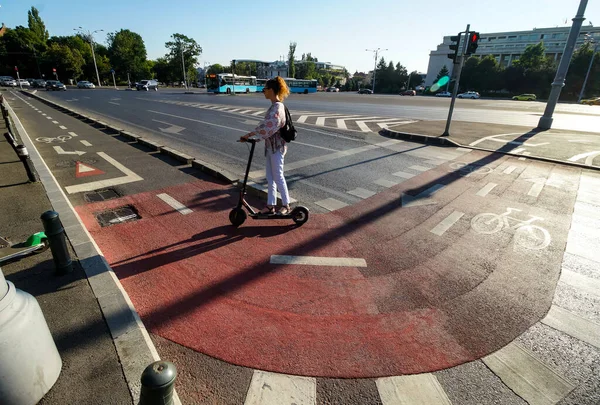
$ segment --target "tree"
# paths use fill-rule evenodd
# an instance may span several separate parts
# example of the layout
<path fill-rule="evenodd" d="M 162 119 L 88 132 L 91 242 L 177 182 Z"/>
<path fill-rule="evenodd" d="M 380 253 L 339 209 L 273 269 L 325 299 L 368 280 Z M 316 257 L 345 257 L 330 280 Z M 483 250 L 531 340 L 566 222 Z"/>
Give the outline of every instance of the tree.
<path fill-rule="evenodd" d="M 295 76 L 296 71 L 295 64 L 295 54 L 297 43 L 295 42 L 290 42 L 289 47 L 288 59 L 289 73 L 289 77 L 294 78 Z"/>
<path fill-rule="evenodd" d="M 70 48 L 66 45 L 56 43 L 52 43 L 44 56 L 44 64 L 52 67 L 47 69 L 49 70 L 55 68 L 60 79 L 65 81 L 68 79 L 72 79 L 76 81 L 83 74 L 82 67 L 84 64 L 84 60 L 79 50 Z"/>
<path fill-rule="evenodd" d="M 186 70 L 191 67 L 196 68 L 198 63 L 197 57 L 202 54 L 202 49 L 198 43 L 193 39 L 182 34 L 176 33 L 171 35 L 172 40 L 165 43 L 165 47 L 170 51 L 166 56 L 172 71 L 171 74 L 175 77 L 183 79 L 182 74 L 182 54 Z"/>
<path fill-rule="evenodd" d="M 127 29 L 122 29 L 117 32 L 109 33 L 107 37 L 108 47 L 108 54 L 112 67 L 115 71 L 115 76 L 121 81 L 127 80 L 127 73 L 130 73 L 131 79 L 135 81 L 149 77 L 150 73 L 146 61 L 147 56 L 144 41 L 140 35 Z"/>
<path fill-rule="evenodd" d="M 416 87 L 421 85 L 423 83 L 423 79 L 421 75 L 416 71 L 414 71 L 410 73 L 409 82 L 408 80 L 409 86 L 409 87 L 411 87 L 406 89 L 408 90 L 411 88 L 416 88 Z"/>
<path fill-rule="evenodd" d="M 3 71 L 13 73 L 15 65 L 19 68 L 19 72 L 23 77 L 30 76 L 38 76 L 36 60 L 36 49 L 37 39 L 34 33 L 28 28 L 22 26 L 18 26 L 13 29 L 8 29 L 0 39 L 0 69 Z"/>
<path fill-rule="evenodd" d="M 581 91 L 587 73 L 590 65 L 591 58 L 594 57 L 591 70 L 588 76 L 588 80 L 586 84 L 584 95 L 589 97 L 600 93 L 600 53 L 593 54 L 593 45 L 587 41 L 580 48 L 576 50 L 571 61 L 564 89 L 560 96 L 573 100 L 577 100 Z"/>
<path fill-rule="evenodd" d="M 28 27 L 36 38 L 36 42 L 40 44 L 45 44 L 49 38 L 49 34 L 42 19 L 41 18 L 38 11 L 35 7 L 31 7 L 31 10 L 28 11 Z"/>
<path fill-rule="evenodd" d="M 550 91 L 550 84 L 555 76 L 556 66 L 555 62 L 551 59 L 545 56 L 545 48 L 542 41 L 535 45 L 531 45 L 527 46 L 520 58 L 512 64 L 519 70 L 513 70 L 512 73 L 520 72 L 524 76 L 519 81 L 521 84 L 520 92 L 529 93 L 535 93 L 539 96 L 546 97 Z"/>
<path fill-rule="evenodd" d="M 446 65 L 444 65 L 439 71 L 435 81 L 437 83 L 442 77 L 449 76 L 449 71 Z"/>

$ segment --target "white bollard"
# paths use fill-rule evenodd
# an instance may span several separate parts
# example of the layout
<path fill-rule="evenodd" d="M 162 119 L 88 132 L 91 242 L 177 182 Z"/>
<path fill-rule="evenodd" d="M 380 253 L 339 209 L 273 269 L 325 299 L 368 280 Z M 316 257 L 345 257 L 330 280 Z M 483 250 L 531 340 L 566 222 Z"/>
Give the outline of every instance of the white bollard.
<path fill-rule="evenodd" d="M 15 288 L 14 284 L 5 280 L 0 269 L 0 402 L 4 405 L 35 405 L 52 387 L 59 377 L 62 365 L 61 359 L 40 307 L 35 298 L 29 294 Z M 8 291 L 3 295 L 4 290 Z"/>

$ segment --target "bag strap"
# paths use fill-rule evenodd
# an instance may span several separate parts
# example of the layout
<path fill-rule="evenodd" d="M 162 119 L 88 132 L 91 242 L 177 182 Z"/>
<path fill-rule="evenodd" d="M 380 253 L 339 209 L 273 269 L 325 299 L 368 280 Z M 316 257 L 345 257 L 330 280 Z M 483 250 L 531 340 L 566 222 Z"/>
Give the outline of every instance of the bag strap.
<path fill-rule="evenodd" d="M 288 124 L 292 127 L 293 127 L 293 123 L 292 120 L 291 115 L 287 107 L 287 106 L 284 105 L 286 117 L 286 124 Z"/>

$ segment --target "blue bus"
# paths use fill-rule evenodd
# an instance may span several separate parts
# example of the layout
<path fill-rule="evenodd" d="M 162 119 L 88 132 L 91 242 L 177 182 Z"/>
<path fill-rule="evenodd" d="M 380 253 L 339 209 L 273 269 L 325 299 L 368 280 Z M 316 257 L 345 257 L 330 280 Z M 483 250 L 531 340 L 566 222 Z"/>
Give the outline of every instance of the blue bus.
<path fill-rule="evenodd" d="M 248 93 L 257 91 L 257 80 L 255 76 L 246 76 L 234 75 L 230 73 L 223 73 L 219 74 L 211 74 L 207 75 L 207 92 L 218 93 L 224 93 L 229 94 L 235 91 L 235 93 Z"/>
<path fill-rule="evenodd" d="M 315 93 L 317 92 L 317 80 L 309 80 L 289 78 L 284 78 L 289 89 L 291 93 L 298 93 L 302 94 Z M 257 92 L 262 92 L 265 84 L 268 79 L 256 79 L 257 85 Z"/>

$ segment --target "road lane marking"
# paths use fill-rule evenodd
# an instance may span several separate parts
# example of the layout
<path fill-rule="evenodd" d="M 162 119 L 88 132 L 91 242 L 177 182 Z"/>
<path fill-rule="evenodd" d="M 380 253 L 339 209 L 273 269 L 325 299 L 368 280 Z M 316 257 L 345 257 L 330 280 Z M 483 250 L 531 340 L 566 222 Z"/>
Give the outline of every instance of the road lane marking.
<path fill-rule="evenodd" d="M 392 174 L 392 175 L 403 178 L 408 179 L 412 178 L 412 177 L 416 176 L 416 174 L 408 173 L 401 171 L 399 171 Z"/>
<path fill-rule="evenodd" d="M 534 354 L 515 343 L 511 343 L 498 351 L 481 360 L 514 392 L 530 404 L 549 405 L 557 403 L 565 397 L 575 388 L 574 384 L 557 374 L 557 372 L 536 358 Z"/>
<path fill-rule="evenodd" d="M 361 188 L 357 188 L 352 190 L 350 190 L 346 192 L 350 194 L 358 197 L 364 199 L 368 198 L 376 194 L 375 192 Z"/>
<path fill-rule="evenodd" d="M 448 405 L 453 405 L 438 380 L 432 373 L 425 373 L 423 374 L 411 375 L 380 378 L 376 380 L 376 385 L 383 405 L 397 405 L 401 404 L 412 405 L 425 404 Z"/>
<path fill-rule="evenodd" d="M 438 236 L 441 236 L 449 229 L 459 220 L 464 216 L 464 213 L 456 211 L 454 211 L 431 230 L 430 232 Z"/>
<path fill-rule="evenodd" d="M 577 339 L 587 343 L 597 348 L 600 348 L 600 325 L 596 323 L 581 317 L 576 314 L 555 305 L 552 305 L 546 317 L 541 320 L 542 323 L 553 328 L 563 332 Z"/>
<path fill-rule="evenodd" d="M 48 116 L 46 116 L 46 119 L 50 120 L 54 119 L 52 117 Z"/>
<path fill-rule="evenodd" d="M 428 167 L 423 166 L 419 165 L 413 165 L 408 168 L 416 171 L 423 172 L 430 170 L 430 168 Z"/>
<path fill-rule="evenodd" d="M 316 405 L 316 378 L 287 375 L 257 370 L 254 370 L 250 385 L 245 400 L 244 405 L 280 405 L 285 404 L 308 405 Z"/>
<path fill-rule="evenodd" d="M 188 214 L 193 213 L 193 211 L 169 195 L 165 193 L 163 193 L 156 196 L 183 215 L 187 215 Z"/>
<path fill-rule="evenodd" d="M 575 162 L 581 159 L 586 158 L 585 163 L 587 165 L 593 165 L 593 160 L 598 156 L 600 156 L 600 151 L 592 151 L 594 152 L 589 152 L 581 154 L 574 156 L 569 159 L 568 160 L 572 162 Z"/>
<path fill-rule="evenodd" d="M 600 280 L 596 279 L 571 271 L 562 269 L 561 274 L 559 281 L 564 283 L 577 289 L 580 291 L 600 297 Z"/>
<path fill-rule="evenodd" d="M 46 116 L 48 114 L 42 113 L 43 116 Z"/>
<path fill-rule="evenodd" d="M 62 125 L 60 125 L 59 128 L 65 130 L 68 128 Z"/>
<path fill-rule="evenodd" d="M 115 105 L 120 106 L 120 104 L 115 102 L 110 101 L 107 103 Z"/>
<path fill-rule="evenodd" d="M 523 152 L 522 155 L 525 156 L 530 156 L 531 154 L 531 152 Z"/>
<path fill-rule="evenodd" d="M 85 146 L 89 147 L 93 145 L 89 142 L 85 140 L 81 140 L 80 142 Z"/>
<path fill-rule="evenodd" d="M 383 123 L 379 122 L 377 125 L 382 129 L 387 129 L 391 126 L 400 125 L 404 125 L 416 122 L 418 121 L 410 120 L 405 120 L 403 121 L 399 121 Z"/>
<path fill-rule="evenodd" d="M 367 267 L 367 263 L 364 259 L 356 258 L 332 257 L 302 256 L 276 255 L 272 255 L 270 259 L 271 264 L 307 265 L 324 266 L 349 267 Z"/>
<path fill-rule="evenodd" d="M 516 171 L 516 167 L 515 166 L 511 166 L 507 168 L 502 172 L 505 174 L 511 174 L 515 169 Z"/>
<path fill-rule="evenodd" d="M 86 153 L 87 152 L 79 151 L 66 151 L 60 146 L 53 146 L 54 150 L 59 154 L 74 154 L 80 156 Z"/>
<path fill-rule="evenodd" d="M 321 200 L 314 203 L 330 211 L 332 211 L 346 207 L 349 205 L 341 201 L 332 198 L 328 198 L 323 200 Z"/>
<path fill-rule="evenodd" d="M 120 171 L 125 174 L 125 176 L 106 180 L 98 181 L 65 187 L 68 194 L 71 194 L 88 191 L 93 191 L 102 188 L 106 188 L 138 181 L 144 180 L 143 178 L 103 152 L 97 152 L 97 154 L 111 164 Z"/>
<path fill-rule="evenodd" d="M 57 124 L 59 124 L 59 122 L 55 120 L 53 120 L 52 123 Z"/>
<path fill-rule="evenodd" d="M 78 135 L 76 133 L 72 132 L 69 132 L 67 133 L 73 137 L 77 137 Z"/>
<path fill-rule="evenodd" d="M 517 154 L 522 152 L 526 150 L 525 148 L 517 148 L 519 149 L 515 149 L 515 150 L 511 152 Z"/>
<path fill-rule="evenodd" d="M 164 115 L 185 120 L 201 123 L 208 125 L 219 127 L 245 133 L 249 132 L 247 130 L 243 130 L 236 128 L 221 125 L 199 120 L 194 119 L 165 113 L 160 112 L 151 110 L 147 110 L 152 113 Z"/>
<path fill-rule="evenodd" d="M 478 196 L 484 197 L 487 196 L 490 191 L 494 189 L 497 185 L 498 184 L 492 183 L 490 182 L 475 194 Z"/>
<path fill-rule="evenodd" d="M 528 193 L 529 196 L 535 197 L 537 198 L 541 192 L 544 186 L 544 183 L 534 183 L 531 187 Z"/>
<path fill-rule="evenodd" d="M 324 150 L 335 152 L 339 152 L 340 150 L 324 147 L 310 144 L 294 141 L 295 144 L 303 145 L 304 146 L 311 147 Z"/>
<path fill-rule="evenodd" d="M 375 184 L 388 188 L 390 188 L 399 184 L 399 182 L 391 181 L 382 178 L 374 181 Z"/>

